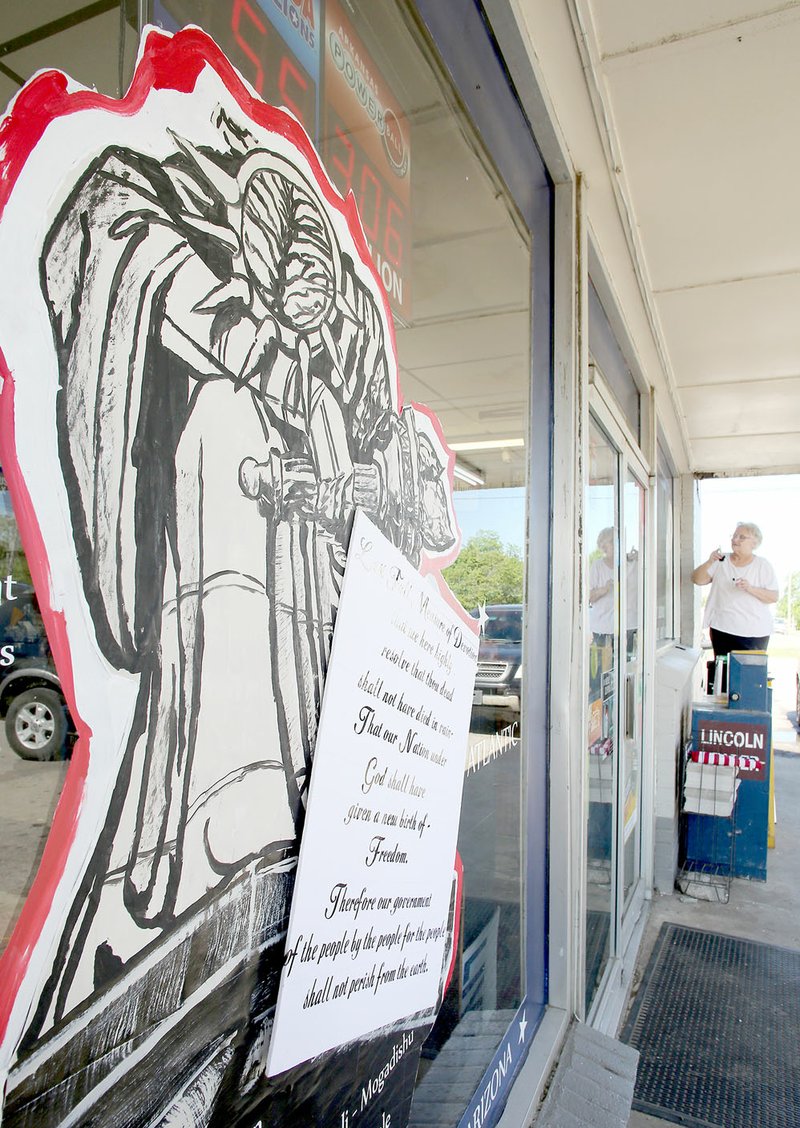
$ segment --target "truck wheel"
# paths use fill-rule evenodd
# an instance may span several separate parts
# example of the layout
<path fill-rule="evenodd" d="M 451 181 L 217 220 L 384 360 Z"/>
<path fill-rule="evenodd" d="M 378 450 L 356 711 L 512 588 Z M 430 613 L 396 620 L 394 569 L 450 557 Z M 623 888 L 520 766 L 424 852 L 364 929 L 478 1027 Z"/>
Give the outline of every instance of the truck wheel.
<path fill-rule="evenodd" d="M 17 755 L 26 760 L 46 761 L 53 760 L 63 748 L 67 727 L 65 708 L 61 697 L 56 691 L 42 687 L 35 687 L 21 693 L 12 701 L 5 718 L 5 734 L 11 747 Z"/>

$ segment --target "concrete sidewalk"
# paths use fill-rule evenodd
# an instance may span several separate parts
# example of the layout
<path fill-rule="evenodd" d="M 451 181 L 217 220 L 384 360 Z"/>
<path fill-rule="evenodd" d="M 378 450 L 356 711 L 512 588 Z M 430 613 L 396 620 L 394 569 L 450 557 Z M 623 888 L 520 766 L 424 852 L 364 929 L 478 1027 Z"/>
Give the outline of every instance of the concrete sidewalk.
<path fill-rule="evenodd" d="M 778 751 L 774 759 L 776 811 L 775 846 L 768 854 L 766 883 L 737 878 L 732 881 L 729 902 L 724 904 L 695 900 L 677 893 L 660 897 L 653 901 L 635 973 L 630 1008 L 639 986 L 662 923 L 669 922 L 800 951 L 800 885 L 797 860 L 800 855 L 800 754 Z M 665 1121 L 633 1111 L 629 1120 L 629 1128 L 663 1128 Z M 628 1012 L 619 1026 L 622 1030 Z"/>

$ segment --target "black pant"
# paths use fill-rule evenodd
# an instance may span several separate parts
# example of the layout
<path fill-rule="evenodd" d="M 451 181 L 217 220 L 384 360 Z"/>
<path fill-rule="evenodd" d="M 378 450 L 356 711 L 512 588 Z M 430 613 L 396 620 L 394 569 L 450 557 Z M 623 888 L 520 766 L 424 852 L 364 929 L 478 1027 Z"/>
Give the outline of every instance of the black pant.
<path fill-rule="evenodd" d="M 755 637 L 739 636 L 720 631 L 714 628 L 710 628 L 710 636 L 715 657 L 728 656 L 731 651 L 766 650 L 770 636 Z M 707 692 L 712 693 L 715 673 L 715 663 L 710 661 L 707 665 Z M 720 689 L 722 693 L 727 692 L 727 662 L 723 670 Z"/>
<path fill-rule="evenodd" d="M 770 636 L 755 637 L 739 636 L 720 631 L 714 628 L 710 628 L 710 637 L 715 657 L 727 655 L 732 651 L 743 650 L 766 650 Z"/>

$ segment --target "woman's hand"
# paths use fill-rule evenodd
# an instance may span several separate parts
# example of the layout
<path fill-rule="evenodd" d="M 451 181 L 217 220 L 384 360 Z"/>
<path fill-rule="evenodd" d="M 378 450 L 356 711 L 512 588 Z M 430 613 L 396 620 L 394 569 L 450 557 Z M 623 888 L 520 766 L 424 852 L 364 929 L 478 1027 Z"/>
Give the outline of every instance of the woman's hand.
<path fill-rule="evenodd" d="M 767 604 L 771 604 L 777 602 L 779 594 L 778 590 L 755 587 L 743 578 L 735 578 L 734 583 L 738 590 L 749 594 L 761 602 Z"/>
<path fill-rule="evenodd" d="M 695 568 L 692 574 L 692 580 L 694 584 L 702 586 L 710 584 L 713 579 L 709 570 L 712 566 L 724 559 L 724 555 L 718 546 L 712 551 L 707 560 L 702 563 Z"/>
<path fill-rule="evenodd" d="M 604 585 L 600 585 L 590 590 L 589 597 L 589 602 L 590 606 L 594 604 L 600 599 L 609 594 L 613 589 L 613 581 L 611 580 Z"/>

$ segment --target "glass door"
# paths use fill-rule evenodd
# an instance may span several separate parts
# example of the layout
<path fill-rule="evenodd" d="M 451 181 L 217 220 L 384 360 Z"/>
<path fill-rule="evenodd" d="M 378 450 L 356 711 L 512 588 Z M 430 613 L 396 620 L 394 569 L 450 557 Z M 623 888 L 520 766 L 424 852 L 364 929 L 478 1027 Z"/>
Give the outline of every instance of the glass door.
<path fill-rule="evenodd" d="M 642 651 L 643 636 L 644 558 L 643 552 L 646 492 L 629 465 L 624 473 L 623 508 L 625 550 L 625 654 L 623 691 L 624 729 L 622 733 L 622 815 L 621 822 L 623 915 L 631 903 L 641 872 L 641 794 L 644 674 Z"/>
<path fill-rule="evenodd" d="M 612 954 L 615 900 L 617 796 L 618 667 L 620 650 L 619 611 L 619 452 L 595 419 L 590 420 L 589 465 L 586 522 L 586 577 L 589 609 L 587 731 L 586 775 L 587 779 L 587 859 L 585 913 L 585 1001 L 587 1015 Z"/>
<path fill-rule="evenodd" d="M 585 910 L 585 1005 L 588 1016 L 599 995 L 599 990 L 611 964 L 624 953 L 641 907 L 641 785 L 643 752 L 645 539 L 647 494 L 646 475 L 630 439 L 608 411 L 598 404 L 589 424 L 589 467 L 586 510 L 585 571 L 589 610 L 586 769 L 587 856 Z"/>

